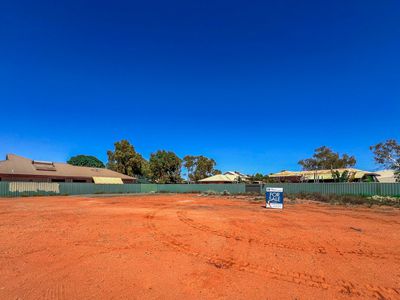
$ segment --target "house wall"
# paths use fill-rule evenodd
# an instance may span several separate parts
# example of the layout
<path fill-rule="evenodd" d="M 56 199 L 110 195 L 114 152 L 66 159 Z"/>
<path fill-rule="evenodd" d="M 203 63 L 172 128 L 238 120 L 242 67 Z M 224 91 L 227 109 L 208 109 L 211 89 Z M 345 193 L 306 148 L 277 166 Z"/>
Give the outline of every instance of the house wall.
<path fill-rule="evenodd" d="M 35 177 L 37 178 L 30 176 L 12 175 L 0 174 L 0 181 L 25 182 L 49 182 L 49 179 L 45 177 Z"/>
<path fill-rule="evenodd" d="M 136 182 L 136 180 L 134 179 L 122 179 L 123 183 L 126 184 L 132 184 Z"/>

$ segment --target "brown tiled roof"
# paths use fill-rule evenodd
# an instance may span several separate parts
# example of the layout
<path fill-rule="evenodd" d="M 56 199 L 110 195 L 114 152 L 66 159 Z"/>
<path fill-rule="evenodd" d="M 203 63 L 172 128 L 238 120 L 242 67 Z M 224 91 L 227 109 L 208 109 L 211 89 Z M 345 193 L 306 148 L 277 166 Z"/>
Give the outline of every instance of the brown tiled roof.
<path fill-rule="evenodd" d="M 124 179 L 135 179 L 134 177 L 128 176 L 108 169 L 87 167 L 75 166 L 64 163 L 57 163 L 36 161 L 13 154 L 7 154 L 6 160 L 0 161 L 0 174 L 15 175 L 43 176 L 64 177 L 77 177 L 81 178 L 104 177 L 112 177 Z"/>

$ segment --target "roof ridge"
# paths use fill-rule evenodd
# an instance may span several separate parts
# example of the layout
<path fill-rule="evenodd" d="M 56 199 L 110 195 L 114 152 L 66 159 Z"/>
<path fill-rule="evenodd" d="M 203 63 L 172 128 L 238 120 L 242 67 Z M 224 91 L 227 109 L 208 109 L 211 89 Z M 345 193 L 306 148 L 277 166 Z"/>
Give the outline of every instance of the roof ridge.
<path fill-rule="evenodd" d="M 11 160 L 16 158 L 19 159 L 23 159 L 32 161 L 32 159 L 19 155 L 12 153 L 7 153 L 6 156 L 6 160 Z"/>

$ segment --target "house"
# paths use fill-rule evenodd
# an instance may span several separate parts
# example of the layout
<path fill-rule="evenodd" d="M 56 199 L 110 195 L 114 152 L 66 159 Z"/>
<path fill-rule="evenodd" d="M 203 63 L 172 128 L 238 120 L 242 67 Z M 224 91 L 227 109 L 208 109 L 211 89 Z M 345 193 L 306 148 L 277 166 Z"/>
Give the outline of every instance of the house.
<path fill-rule="evenodd" d="M 198 183 L 205 184 L 230 184 L 244 182 L 248 182 L 249 180 L 248 176 L 236 171 L 231 171 L 227 172 L 223 173 L 225 174 L 220 174 L 209 177 L 198 181 Z"/>
<path fill-rule="evenodd" d="M 134 183 L 137 179 L 108 169 L 87 167 L 75 166 L 64 163 L 59 163 L 44 161 L 39 161 L 12 154 L 7 154 L 6 160 L 0 161 L 0 181 L 16 181 L 39 182 L 75 182 L 86 183 L 107 184 L 113 184 Z"/>
<path fill-rule="evenodd" d="M 382 183 L 395 183 L 396 181 L 396 176 L 395 171 L 391 170 L 384 170 L 380 171 L 375 172 L 381 176 L 378 177 L 378 181 Z"/>
<path fill-rule="evenodd" d="M 378 178 L 379 174 L 372 172 L 365 171 L 351 168 L 342 168 L 344 169 L 325 170 L 303 171 L 284 171 L 277 173 L 269 175 L 269 177 L 274 179 L 279 182 L 333 182 L 338 181 L 334 177 L 333 172 L 337 171 L 340 175 L 344 173 L 342 172 L 348 171 L 349 181 L 354 182 L 362 182 L 367 181 L 378 182 Z"/>

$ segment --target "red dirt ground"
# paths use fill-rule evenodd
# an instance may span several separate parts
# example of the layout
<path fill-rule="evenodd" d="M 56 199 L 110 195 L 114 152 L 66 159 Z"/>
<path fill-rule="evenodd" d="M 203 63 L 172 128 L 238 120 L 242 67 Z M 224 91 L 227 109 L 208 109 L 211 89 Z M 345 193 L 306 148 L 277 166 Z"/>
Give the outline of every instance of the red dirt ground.
<path fill-rule="evenodd" d="M 288 204 L 283 211 L 262 209 L 262 202 L 251 202 L 245 199 L 202 197 L 195 195 L 137 195 L 112 197 L 48 197 L 5 199 L 0 200 L 0 299 L 203 299 L 229 298 L 234 299 L 361 299 L 369 298 L 386 299 L 400 299 L 400 210 L 391 208 L 350 208 L 311 203 Z"/>

